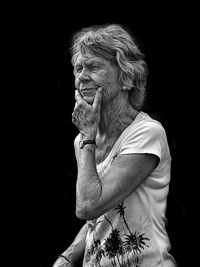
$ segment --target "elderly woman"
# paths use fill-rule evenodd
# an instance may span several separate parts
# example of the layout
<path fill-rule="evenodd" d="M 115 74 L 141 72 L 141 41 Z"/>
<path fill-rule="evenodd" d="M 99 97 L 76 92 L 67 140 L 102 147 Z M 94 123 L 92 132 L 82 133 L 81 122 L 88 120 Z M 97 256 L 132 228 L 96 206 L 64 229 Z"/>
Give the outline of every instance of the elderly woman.
<path fill-rule="evenodd" d="M 83 266 L 119 266 L 170 267 L 175 266 L 173 257 L 169 254 L 170 244 L 165 228 L 165 214 L 167 197 L 169 188 L 171 159 L 165 131 L 160 123 L 140 110 L 144 100 L 147 70 L 143 55 L 139 50 L 134 40 L 126 30 L 118 25 L 106 25 L 106 26 L 86 28 L 77 33 L 74 37 L 72 49 L 72 62 L 74 69 L 76 91 L 75 96 L 76 102 L 71 121 L 78 127 L 80 134 L 75 138 L 74 145 L 78 169 L 76 199 L 76 216 L 86 222 L 70 247 L 59 257 L 53 266 L 75 266 L 79 259 L 83 257 Z"/>

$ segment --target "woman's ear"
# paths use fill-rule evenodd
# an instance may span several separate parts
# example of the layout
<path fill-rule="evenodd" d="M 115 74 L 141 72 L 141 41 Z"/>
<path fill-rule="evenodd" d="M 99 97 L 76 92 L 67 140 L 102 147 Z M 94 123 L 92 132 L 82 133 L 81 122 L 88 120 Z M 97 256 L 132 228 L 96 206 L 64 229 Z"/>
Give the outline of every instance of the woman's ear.
<path fill-rule="evenodd" d="M 122 91 L 126 91 L 126 90 L 130 91 L 132 87 L 124 86 L 122 86 Z"/>

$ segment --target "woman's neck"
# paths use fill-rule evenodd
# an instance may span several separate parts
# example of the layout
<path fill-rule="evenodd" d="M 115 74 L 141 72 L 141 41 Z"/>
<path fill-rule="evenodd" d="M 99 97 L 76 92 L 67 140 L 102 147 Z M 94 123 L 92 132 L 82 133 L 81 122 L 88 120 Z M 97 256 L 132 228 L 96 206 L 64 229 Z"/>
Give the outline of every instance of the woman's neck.
<path fill-rule="evenodd" d="M 130 125 L 133 120 L 134 120 L 138 113 L 128 102 L 128 98 L 118 98 L 106 104 L 102 107 L 100 124 L 99 127 L 98 135 L 107 139 L 114 138 L 118 138 L 128 125 Z"/>

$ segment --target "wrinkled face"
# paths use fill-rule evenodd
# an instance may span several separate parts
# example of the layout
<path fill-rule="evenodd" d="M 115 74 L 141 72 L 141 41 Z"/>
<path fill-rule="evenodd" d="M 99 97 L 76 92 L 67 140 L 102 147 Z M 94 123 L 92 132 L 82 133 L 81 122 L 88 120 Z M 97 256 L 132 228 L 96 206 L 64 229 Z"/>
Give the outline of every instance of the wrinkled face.
<path fill-rule="evenodd" d="M 74 65 L 75 85 L 76 89 L 79 91 L 82 96 L 89 104 L 93 103 L 96 91 L 99 87 L 103 87 L 103 104 L 107 103 L 119 94 L 120 86 L 117 77 L 117 72 L 116 67 L 107 60 L 100 58 L 88 53 L 83 55 L 84 54 L 79 53 Z"/>

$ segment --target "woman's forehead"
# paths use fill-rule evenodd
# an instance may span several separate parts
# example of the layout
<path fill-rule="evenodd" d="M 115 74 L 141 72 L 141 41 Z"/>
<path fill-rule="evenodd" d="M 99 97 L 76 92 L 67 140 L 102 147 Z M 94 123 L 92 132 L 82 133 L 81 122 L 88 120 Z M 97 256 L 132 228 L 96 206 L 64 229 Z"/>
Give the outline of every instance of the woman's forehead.
<path fill-rule="evenodd" d="M 76 57 L 75 61 L 75 65 L 78 64 L 88 63 L 91 62 L 95 61 L 96 62 L 104 63 L 108 62 L 107 60 L 100 57 L 93 55 L 95 54 L 87 53 L 89 52 L 82 54 L 84 53 L 79 52 Z"/>

